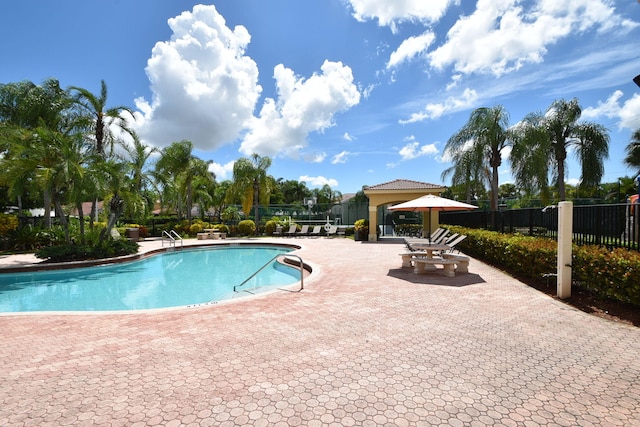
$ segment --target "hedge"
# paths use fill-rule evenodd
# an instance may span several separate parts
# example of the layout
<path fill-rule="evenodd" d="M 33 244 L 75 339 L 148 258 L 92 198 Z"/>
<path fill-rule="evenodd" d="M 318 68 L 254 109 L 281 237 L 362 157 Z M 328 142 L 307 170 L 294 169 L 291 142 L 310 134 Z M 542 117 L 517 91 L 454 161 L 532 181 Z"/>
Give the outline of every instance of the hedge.
<path fill-rule="evenodd" d="M 509 273 L 521 278 L 537 281 L 541 280 L 543 274 L 555 273 L 557 269 L 557 242 L 551 239 L 513 234 L 504 234 L 491 231 L 452 226 L 448 227 L 451 232 L 463 234 L 468 237 L 457 245 L 462 252 L 482 261 L 500 268 Z M 640 252 L 623 249 L 609 249 L 605 247 L 573 245 L 572 262 L 572 276 L 574 283 L 601 298 L 609 298 L 640 307 Z"/>

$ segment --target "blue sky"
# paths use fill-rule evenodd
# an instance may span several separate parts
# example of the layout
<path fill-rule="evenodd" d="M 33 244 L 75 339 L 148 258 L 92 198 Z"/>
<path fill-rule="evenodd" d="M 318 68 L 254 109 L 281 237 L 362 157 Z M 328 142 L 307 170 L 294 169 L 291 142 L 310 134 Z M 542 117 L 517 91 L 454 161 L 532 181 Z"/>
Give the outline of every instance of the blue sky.
<path fill-rule="evenodd" d="M 605 183 L 635 172 L 623 166 L 624 151 L 633 130 L 640 128 L 640 90 L 631 79 L 640 72 L 640 3 L 629 0 L 574 0 L 570 2 L 501 0 L 458 1 L 454 0 L 224 0 L 202 3 L 185 0 L 66 0 L 62 1 L 24 0 L 3 3 L 0 15 L 0 84 L 28 80 L 38 83 L 49 77 L 58 78 L 63 86 L 81 86 L 98 94 L 101 78 L 108 84 L 110 106 L 125 105 L 137 111 L 134 126 L 147 144 L 164 148 L 173 141 L 192 140 L 198 156 L 213 162 L 211 167 L 219 180 L 230 178 L 234 160 L 254 152 L 274 158 L 269 173 L 277 178 L 304 180 L 311 189 L 325 183 L 344 193 L 399 178 L 447 185 L 439 176 L 450 165 L 443 150 L 446 140 L 466 122 L 473 108 L 504 105 L 514 125 L 528 113 L 545 110 L 556 99 L 577 97 L 583 109 L 583 118 L 606 126 L 611 134 L 610 158 L 605 164 Z M 567 182 L 576 183 L 581 173 L 578 165 L 570 161 Z M 499 183 L 511 182 L 507 150 Z"/>

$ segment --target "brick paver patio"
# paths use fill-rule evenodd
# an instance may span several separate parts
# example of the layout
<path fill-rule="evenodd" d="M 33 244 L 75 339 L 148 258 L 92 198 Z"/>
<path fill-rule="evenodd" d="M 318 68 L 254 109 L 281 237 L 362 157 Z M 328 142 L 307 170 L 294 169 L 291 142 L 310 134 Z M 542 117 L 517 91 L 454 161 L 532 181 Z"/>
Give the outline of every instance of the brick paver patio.
<path fill-rule="evenodd" d="M 149 426 L 156 425 L 275 426 L 434 425 L 465 426 L 640 426 L 640 329 L 587 315 L 546 296 L 473 259 L 468 274 L 451 279 L 435 274 L 416 276 L 400 268 L 402 244 L 357 243 L 347 239 L 287 239 L 304 247 L 296 253 L 315 268 L 302 293 L 282 292 L 210 306 L 123 314 L 56 315 L 50 314 L 0 316 L 1 341 L 0 356 L 0 426 L 106 425 Z"/>

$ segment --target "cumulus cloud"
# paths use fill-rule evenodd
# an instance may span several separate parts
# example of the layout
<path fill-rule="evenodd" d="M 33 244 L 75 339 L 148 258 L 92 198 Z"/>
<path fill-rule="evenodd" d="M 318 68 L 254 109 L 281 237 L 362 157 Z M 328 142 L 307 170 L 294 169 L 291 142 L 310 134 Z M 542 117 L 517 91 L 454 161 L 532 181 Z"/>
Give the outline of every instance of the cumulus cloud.
<path fill-rule="evenodd" d="M 334 179 L 330 178 L 326 178 L 322 176 L 315 177 L 303 175 L 299 177 L 298 181 L 306 182 L 308 184 L 313 187 L 321 187 L 326 184 L 333 188 L 338 186 L 338 181 Z"/>
<path fill-rule="evenodd" d="M 214 173 L 217 181 L 226 180 L 231 178 L 233 174 L 233 168 L 236 161 L 231 161 L 225 164 L 221 164 L 213 162 L 209 164 L 209 169 L 208 167 L 209 172 Z"/>
<path fill-rule="evenodd" d="M 396 50 L 392 53 L 386 66 L 387 69 L 393 68 L 406 61 L 408 61 L 426 51 L 435 39 L 435 35 L 432 31 L 428 31 L 421 35 L 405 39 Z"/>
<path fill-rule="evenodd" d="M 441 103 L 428 103 L 422 111 L 412 114 L 409 119 L 398 121 L 402 124 L 412 123 L 422 121 L 428 119 L 436 119 L 447 113 L 461 111 L 472 107 L 478 98 L 476 91 L 468 88 L 458 97 L 454 96 L 449 97 Z"/>
<path fill-rule="evenodd" d="M 604 102 L 598 102 L 597 107 L 589 107 L 584 109 L 581 117 L 585 119 L 594 119 L 603 116 L 608 118 L 617 120 L 619 129 L 626 128 L 632 130 L 640 128 L 640 95 L 635 94 L 629 99 L 622 103 L 620 101 L 623 95 L 623 91 L 617 90 Z"/>
<path fill-rule="evenodd" d="M 396 0 L 392 1 L 386 0 L 348 0 L 352 7 L 354 18 L 362 22 L 373 19 L 377 19 L 380 26 L 388 26 L 395 33 L 397 30 L 397 24 L 403 22 L 408 21 L 429 23 L 436 22 L 443 16 L 450 5 L 458 3 L 459 0 Z"/>
<path fill-rule="evenodd" d="M 600 31 L 607 31 L 616 28 L 626 31 L 634 27 L 636 23 L 622 18 L 615 13 L 615 8 L 607 0 L 576 0 L 568 2 L 533 2 L 530 8 L 525 9 L 522 2 L 518 0 L 479 0 L 474 13 L 461 18 L 452 26 L 447 35 L 447 42 L 428 54 L 431 66 L 440 69 L 451 66 L 457 71 L 465 74 L 474 73 L 490 73 L 498 76 L 518 69 L 527 63 L 540 63 L 547 51 L 547 47 L 572 34 L 584 32 L 593 29 Z"/>
<path fill-rule="evenodd" d="M 186 139 L 191 140 L 196 148 L 204 150 L 214 149 L 237 138 L 251 117 L 262 90 L 258 83 L 258 69 L 256 63 L 244 53 L 250 41 L 250 35 L 245 27 L 237 26 L 232 30 L 227 27 L 224 19 L 213 5 L 196 5 L 191 12 L 187 11 L 167 22 L 173 33 L 169 41 L 158 42 L 154 47 L 146 68 L 153 95 L 151 102 L 140 97 L 135 100 L 138 109 L 135 126 L 137 131 L 145 141 L 157 146 L 166 146 L 172 142 Z"/>
<path fill-rule="evenodd" d="M 253 117 L 249 122 L 249 129 L 241 144 L 240 151 L 247 155 L 255 153 L 265 156 L 271 156 L 282 153 L 296 158 L 307 143 L 307 135 L 312 132 L 321 132 L 334 124 L 333 119 L 336 113 L 347 110 L 360 102 L 360 94 L 357 87 L 354 83 L 351 68 L 340 63 L 326 60 L 321 67 L 321 74 L 315 74 L 306 79 L 295 75 L 293 71 L 280 64 L 273 69 L 279 99 L 266 98 L 258 117 Z"/>
<path fill-rule="evenodd" d="M 348 157 L 351 153 L 348 151 L 343 151 L 334 156 L 331 161 L 332 164 L 346 163 Z"/>
<path fill-rule="evenodd" d="M 398 151 L 402 159 L 403 160 L 409 160 L 428 155 L 436 154 L 438 151 L 437 147 L 433 144 L 421 145 L 421 143 L 417 141 L 413 135 L 412 135 L 404 139 L 409 142 Z"/>
<path fill-rule="evenodd" d="M 403 160 L 409 160 L 428 155 L 434 154 L 438 152 L 438 150 L 434 144 L 429 144 L 421 146 L 419 142 L 413 142 L 404 146 L 400 149 L 399 153 Z"/>
<path fill-rule="evenodd" d="M 356 139 L 353 135 L 351 135 L 347 132 L 346 131 L 343 135 L 343 139 L 347 141 L 352 141 Z"/>

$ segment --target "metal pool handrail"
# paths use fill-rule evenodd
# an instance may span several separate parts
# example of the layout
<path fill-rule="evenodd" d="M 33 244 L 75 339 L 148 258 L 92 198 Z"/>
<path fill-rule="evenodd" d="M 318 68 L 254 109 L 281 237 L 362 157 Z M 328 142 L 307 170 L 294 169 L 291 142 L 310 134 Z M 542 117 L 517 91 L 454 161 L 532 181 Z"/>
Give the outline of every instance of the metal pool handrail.
<path fill-rule="evenodd" d="M 162 233 L 162 245 L 164 248 L 165 236 L 169 239 L 169 246 L 173 246 L 175 249 L 175 243 L 178 239 L 181 243 L 181 247 L 183 247 L 183 240 L 181 236 L 174 230 L 173 229 L 168 232 L 165 229 Z"/>
<path fill-rule="evenodd" d="M 297 264 L 300 271 L 300 289 L 297 291 L 302 291 L 304 288 L 304 280 L 303 282 L 304 274 L 304 265 L 303 261 L 300 256 L 293 254 L 278 254 L 273 257 L 249 277 L 242 282 L 241 284 L 234 286 L 233 291 L 237 293 L 237 288 L 238 288 L 244 285 L 259 273 L 265 268 L 270 265 L 273 261 L 280 257 L 294 257 L 298 260 Z"/>

